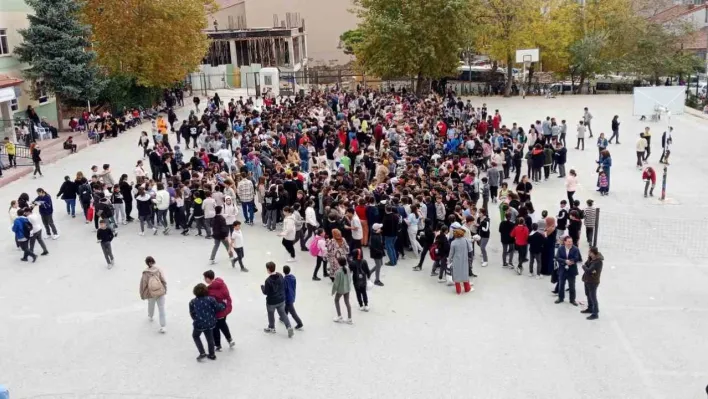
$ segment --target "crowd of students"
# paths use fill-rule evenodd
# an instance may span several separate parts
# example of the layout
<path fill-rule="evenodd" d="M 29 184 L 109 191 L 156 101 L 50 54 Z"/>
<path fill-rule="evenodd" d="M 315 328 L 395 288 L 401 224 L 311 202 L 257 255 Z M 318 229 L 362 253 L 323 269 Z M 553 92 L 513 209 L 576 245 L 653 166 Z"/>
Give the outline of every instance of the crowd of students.
<path fill-rule="evenodd" d="M 480 108 L 451 95 L 419 98 L 410 93 L 328 89 L 257 105 L 250 99 L 232 99 L 226 104 L 217 95 L 209 99 L 202 113 L 197 102 L 189 117 L 180 122 L 171 110 L 154 120 L 152 133 L 143 132 L 137 142 L 142 154 L 131 174 L 115 175 L 110 164 L 92 167 L 88 175 L 66 176 L 56 196 L 66 202 L 66 212 L 75 218 L 77 201 L 87 224 L 93 223 L 108 269 L 116 263 L 110 244 L 127 224 L 136 221 L 138 234 L 168 235 L 174 230 L 185 236 L 193 232 L 213 242 L 208 263 L 218 264 L 219 247 L 224 247 L 232 266 L 246 272 L 244 226 L 254 227 L 257 217 L 263 228 L 278 232 L 289 263 L 298 260 L 297 247 L 313 264 L 312 280 L 320 281 L 319 272 L 331 281 L 336 313 L 335 322 L 353 323 L 349 295 L 353 285 L 360 311 L 370 310 L 367 290 L 382 285 L 381 270 L 384 265 L 395 267 L 408 256 L 415 272 L 428 263 L 439 282 L 455 286 L 456 293 L 472 292 L 477 252 L 482 267 L 498 264 L 489 257 L 487 247 L 497 233 L 502 249 L 500 265 L 522 275 L 526 266 L 530 277 L 551 276 L 559 302 L 564 302 L 565 286 L 569 285 L 571 304 L 576 305 L 575 276 L 582 265 L 591 316 L 597 318 L 596 294 L 603 256 L 593 247 L 584 262 L 578 249 L 584 224 L 587 243 L 594 243 L 595 209 L 592 199 L 584 207 L 574 198 L 578 175 L 571 169 L 566 176 L 566 123 L 549 116 L 528 126 L 506 125 L 499 110 L 489 113 L 485 103 Z M 190 307 L 200 359 L 214 357 L 214 348 L 219 348 L 218 330 L 232 343 L 225 317 L 231 307 L 226 287 L 212 272 L 203 274 L 208 286 L 196 286 Z M 23 251 L 23 260 L 34 259 L 33 242 L 41 243 L 41 230 L 59 237 L 51 216 L 53 212 L 51 197 L 41 190 L 33 203 L 25 193 L 9 209 L 17 244 Z M 267 333 L 275 332 L 274 315 L 277 311 L 290 336 L 303 325 L 294 307 L 295 281 L 289 265 L 283 268 L 284 278 L 270 261 L 266 266 L 269 276 L 261 289 L 266 297 L 268 320 Z M 141 297 L 148 300 L 151 319 L 157 303 L 163 330 L 166 281 L 149 257 L 141 286 Z M 566 196 L 556 211 L 537 210 L 532 201 L 535 191 L 554 174 L 565 180 Z M 598 164 L 598 190 L 609 190 L 609 151 L 602 147 Z M 32 222 L 32 204 L 38 206 L 42 223 Z M 499 214 L 498 229 L 492 226 L 492 214 Z M 590 127 L 587 108 L 581 125 Z M 208 355 L 199 337 L 206 334 Z M 342 298 L 346 308 L 346 319 L 339 306 Z"/>

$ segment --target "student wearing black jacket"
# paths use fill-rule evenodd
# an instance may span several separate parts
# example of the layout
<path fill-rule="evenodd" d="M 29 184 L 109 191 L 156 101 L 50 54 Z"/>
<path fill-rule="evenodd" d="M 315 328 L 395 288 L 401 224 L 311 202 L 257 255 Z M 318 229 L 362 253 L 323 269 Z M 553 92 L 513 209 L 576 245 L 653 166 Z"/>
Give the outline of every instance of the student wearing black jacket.
<path fill-rule="evenodd" d="M 55 197 L 61 197 L 61 199 L 65 201 L 66 205 L 67 214 L 68 214 L 75 218 L 75 214 L 76 200 L 78 187 L 75 182 L 71 180 L 69 176 L 65 176 L 64 181 L 61 186 L 59 192 Z"/>
<path fill-rule="evenodd" d="M 477 223 L 477 230 L 480 238 L 479 245 L 481 250 L 482 256 L 482 261 L 481 265 L 485 268 L 488 264 L 488 257 L 486 249 L 490 236 L 490 221 L 487 215 L 486 209 L 482 208 L 478 210 L 479 217 Z"/>
<path fill-rule="evenodd" d="M 433 265 L 431 276 L 436 276 L 436 270 L 439 269 L 439 282 L 445 282 L 445 278 L 444 276 L 447 269 L 447 259 L 449 255 L 450 247 L 450 242 L 447 236 L 449 232 L 449 228 L 444 225 L 440 227 L 435 238 L 436 250 L 436 260 Z"/>
<path fill-rule="evenodd" d="M 215 211 L 216 215 L 212 220 L 212 237 L 214 240 L 214 245 L 211 252 L 210 261 L 211 264 L 215 264 L 215 257 L 221 243 L 228 252 L 229 250 L 229 244 L 227 240 L 229 236 L 229 229 L 225 219 L 222 214 L 223 206 L 216 206 Z"/>
<path fill-rule="evenodd" d="M 560 170 L 558 178 L 564 178 L 566 174 L 565 171 L 565 166 L 567 159 L 567 150 L 561 143 L 557 143 L 554 153 L 554 157 L 556 166 Z"/>
<path fill-rule="evenodd" d="M 383 258 L 385 254 L 384 241 L 381 234 L 382 224 L 380 223 L 376 223 L 372 225 L 371 235 L 369 241 L 370 257 L 375 261 L 375 266 L 372 272 L 375 273 L 375 280 L 374 284 L 378 286 L 385 286 L 380 280 L 380 271 L 383 264 Z"/>
<path fill-rule="evenodd" d="M 420 258 L 419 262 L 417 266 L 413 268 L 414 271 L 418 271 L 422 270 L 422 266 L 426 256 L 428 255 L 429 250 L 433 243 L 435 239 L 435 234 L 432 227 L 432 223 L 428 221 L 430 219 L 426 219 L 424 223 L 423 233 L 419 235 L 419 242 L 423 249 Z"/>
<path fill-rule="evenodd" d="M 514 222 L 511 221 L 512 217 L 512 213 L 508 211 L 504 214 L 505 220 L 502 221 L 499 226 L 499 230 L 502 247 L 502 253 L 503 267 L 509 267 L 513 265 L 514 244 L 514 240 L 510 235 L 515 226 Z"/>
<path fill-rule="evenodd" d="M 268 318 L 268 327 L 263 331 L 270 334 L 276 333 L 274 314 L 277 310 L 280 319 L 285 325 L 287 329 L 289 339 L 295 334 L 287 315 L 285 312 L 285 292 L 284 287 L 285 283 L 282 275 L 276 272 L 276 266 L 274 262 L 267 262 L 266 268 L 269 275 L 261 287 L 261 291 L 266 297 L 266 303 Z"/>
<path fill-rule="evenodd" d="M 537 278 L 540 278 L 541 272 L 541 258 L 543 250 L 543 246 L 545 241 L 545 237 L 538 229 L 538 225 L 535 223 L 532 224 L 531 232 L 528 238 L 529 250 L 530 257 L 529 270 L 529 277 L 534 277 L 534 272 L 533 270 L 534 260 L 537 264 Z"/>
<path fill-rule="evenodd" d="M 385 265 L 394 266 L 397 264 L 397 255 L 395 245 L 398 234 L 400 214 L 396 213 L 390 205 L 386 205 L 385 210 L 385 214 L 383 221 L 382 233 L 384 238 L 385 247 L 389 260 Z"/>
<path fill-rule="evenodd" d="M 351 258 L 349 260 L 349 264 L 352 274 L 352 280 L 360 310 L 367 312 L 369 312 L 367 290 L 367 283 L 370 277 L 371 273 L 369 269 L 367 261 L 363 257 L 362 250 L 358 248 L 353 251 Z"/>

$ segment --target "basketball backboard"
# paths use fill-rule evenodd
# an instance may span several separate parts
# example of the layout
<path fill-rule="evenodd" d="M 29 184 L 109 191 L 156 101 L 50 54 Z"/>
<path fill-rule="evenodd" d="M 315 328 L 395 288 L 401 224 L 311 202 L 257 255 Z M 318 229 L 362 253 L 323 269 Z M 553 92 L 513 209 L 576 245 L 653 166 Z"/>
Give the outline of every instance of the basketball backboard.
<path fill-rule="evenodd" d="M 516 51 L 516 63 L 537 62 L 539 61 L 539 49 L 522 49 Z"/>

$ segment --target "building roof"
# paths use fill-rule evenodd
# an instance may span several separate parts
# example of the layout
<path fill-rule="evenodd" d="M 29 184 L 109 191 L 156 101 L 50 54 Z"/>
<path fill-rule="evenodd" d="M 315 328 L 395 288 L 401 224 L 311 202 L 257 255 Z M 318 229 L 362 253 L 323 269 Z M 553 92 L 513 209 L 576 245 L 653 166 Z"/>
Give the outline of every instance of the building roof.
<path fill-rule="evenodd" d="M 682 40 L 683 48 L 687 50 L 700 50 L 708 48 L 708 26 L 703 28 L 695 31 L 687 35 Z"/>
<path fill-rule="evenodd" d="M 708 4 L 697 5 L 689 4 L 678 4 L 680 5 L 675 5 L 665 10 L 660 12 L 653 16 L 649 18 L 650 21 L 655 22 L 661 24 L 672 21 L 683 16 L 688 15 L 699 10 L 703 9 L 708 8 Z"/>
<path fill-rule="evenodd" d="M 12 87 L 17 86 L 23 83 L 23 80 L 18 78 L 10 77 L 12 76 L 4 75 L 0 74 L 0 88 Z"/>

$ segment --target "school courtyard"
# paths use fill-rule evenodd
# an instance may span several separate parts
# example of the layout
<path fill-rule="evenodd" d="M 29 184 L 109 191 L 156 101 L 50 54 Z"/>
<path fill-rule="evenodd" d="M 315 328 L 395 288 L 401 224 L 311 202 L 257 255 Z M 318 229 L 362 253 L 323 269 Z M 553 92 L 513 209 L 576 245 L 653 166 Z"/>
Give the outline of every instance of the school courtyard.
<path fill-rule="evenodd" d="M 273 259 L 281 270 L 287 256 L 277 236 L 259 225 L 244 228 L 247 274 L 232 268 L 222 248 L 213 267 L 207 263 L 212 240 L 175 234 L 139 237 L 137 222 L 121 227 L 114 243 L 115 267 L 107 271 L 92 225 L 67 217 L 62 200 L 54 198 L 56 223 L 61 235 L 58 241 L 46 240 L 50 254 L 34 263 L 23 263 L 7 228 L 0 243 L 0 382 L 9 388 L 11 398 L 92 399 L 182 398 L 239 399 L 266 398 L 387 398 L 418 399 L 463 397 L 495 399 L 571 398 L 614 399 L 704 398 L 708 376 L 708 348 L 704 340 L 708 325 L 708 246 L 703 242 L 708 219 L 705 151 L 708 147 L 708 121 L 692 115 L 671 116 L 674 143 L 668 172 L 667 201 L 659 202 L 660 181 L 652 198 L 644 199 L 641 172 L 635 168 L 635 146 L 640 130 L 649 125 L 653 133 L 650 163 L 660 174 L 661 135 L 668 122 L 641 122 L 632 113 L 632 96 L 599 95 L 546 98 L 472 98 L 473 105 L 499 109 L 506 125 L 516 122 L 525 128 L 548 115 L 568 122 L 568 169 L 576 169 L 581 187 L 575 197 L 583 202 L 591 197 L 600 209 L 599 247 L 606 260 L 599 290 L 600 320 L 589 321 L 567 302 L 556 306 L 549 281 L 532 279 L 501 268 L 497 212 L 493 212 L 489 267 L 481 268 L 476 260 L 475 292 L 460 296 L 428 274 L 433 261 L 427 259 L 422 272 L 410 271 L 415 263 L 409 258 L 383 270 L 384 287 L 370 291 L 370 313 L 362 313 L 353 305 L 354 326 L 332 323 L 334 313 L 329 281 L 311 281 L 314 259 L 303 251 L 291 267 L 298 280 L 296 307 L 306 327 L 290 340 L 280 324 L 276 336 L 262 333 L 266 323 L 265 300 L 259 289 L 266 276 L 264 263 Z M 33 197 L 38 186 L 55 196 L 65 175 L 88 174 L 90 166 L 110 163 L 116 180 L 123 172 L 131 176 L 142 151 L 137 145 L 140 128 L 42 167 L 45 177 L 33 180 L 29 175 L 0 189 L 0 203 L 6 207 L 24 191 Z M 219 360 L 197 363 L 188 305 L 193 287 L 210 268 L 228 284 L 235 305 L 228 321 L 237 346 L 217 354 Z M 604 131 L 609 137 L 611 117 L 619 115 L 621 145 L 612 145 L 611 195 L 601 198 L 595 191 L 595 139 L 586 139 L 586 151 L 575 151 L 575 126 L 589 106 L 594 136 Z M 138 286 L 146 255 L 152 255 L 167 277 L 167 334 L 159 334 L 157 322 L 149 323 L 145 303 L 139 299 Z M 566 197 L 563 179 L 552 178 L 533 187 L 534 208 L 556 214 L 559 201 Z M 578 277 L 578 300 L 586 302 Z M 181 120 L 187 109 L 178 111 Z"/>

